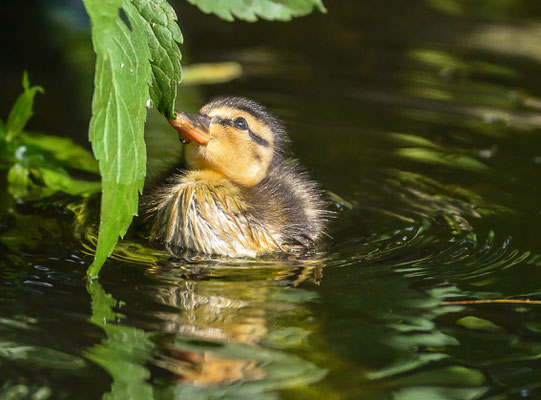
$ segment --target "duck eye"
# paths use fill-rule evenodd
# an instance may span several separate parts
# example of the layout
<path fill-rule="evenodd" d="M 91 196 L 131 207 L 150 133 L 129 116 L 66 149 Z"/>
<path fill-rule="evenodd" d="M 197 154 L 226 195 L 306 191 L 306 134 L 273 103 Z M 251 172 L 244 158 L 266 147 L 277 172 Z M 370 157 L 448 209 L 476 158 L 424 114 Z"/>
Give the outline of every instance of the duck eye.
<path fill-rule="evenodd" d="M 237 129 L 242 130 L 247 130 L 248 128 L 248 124 L 244 117 L 238 117 L 234 119 L 233 123 Z"/>

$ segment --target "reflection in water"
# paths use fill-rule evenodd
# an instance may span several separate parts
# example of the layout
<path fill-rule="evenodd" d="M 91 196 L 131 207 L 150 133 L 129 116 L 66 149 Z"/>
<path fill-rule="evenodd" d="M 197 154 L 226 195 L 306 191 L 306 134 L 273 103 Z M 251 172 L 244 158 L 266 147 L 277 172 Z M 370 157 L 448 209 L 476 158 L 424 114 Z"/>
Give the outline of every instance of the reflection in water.
<path fill-rule="evenodd" d="M 315 260 L 268 260 L 187 264 L 167 260 L 166 255 L 146 247 L 141 242 L 123 241 L 114 255 L 114 262 L 147 266 L 143 296 L 129 299 L 119 310 L 117 301 L 100 289 L 89 288 L 93 301 L 93 322 L 104 329 L 107 339 L 88 349 L 86 356 L 109 372 L 113 380 L 111 397 L 134 391 L 167 397 L 191 396 L 232 398 L 276 397 L 276 390 L 320 382 L 314 391 L 331 394 L 340 377 L 322 381 L 326 371 L 316 365 L 325 365 L 348 376 L 355 375 L 363 385 L 347 380 L 339 385 L 357 398 L 372 398 L 381 391 L 393 392 L 396 399 L 419 398 L 477 398 L 487 392 L 488 375 L 494 374 L 508 380 L 498 367 L 488 372 L 459 351 L 464 341 L 480 334 L 497 334 L 491 341 L 521 350 L 523 357 L 534 357 L 536 346 L 527 351 L 523 344 L 513 344 L 514 330 L 490 312 L 461 306 L 440 306 L 443 301 L 467 298 L 498 298 L 506 296 L 506 290 L 497 283 L 505 278 L 504 271 L 538 262 L 539 258 L 514 246 L 514 241 L 482 223 L 492 216 L 517 215 L 512 210 L 488 203 L 479 195 L 462 187 L 444 184 L 418 173 L 389 169 L 377 179 L 363 181 L 368 193 L 347 200 L 332 196 L 336 206 L 342 210 L 333 233 L 333 246 L 330 254 Z M 313 334 L 326 331 L 326 342 L 310 341 L 310 351 L 323 352 L 317 359 L 296 356 Z M 400 145 L 413 142 L 430 148 L 429 144 L 399 133 L 391 137 Z M 147 321 L 136 328 L 123 325 L 140 312 L 148 314 Z M 325 322 L 324 328 L 311 320 L 316 311 Z M 325 302 L 313 307 L 318 295 L 324 296 Z M 344 332 L 354 332 L 344 341 Z M 135 304 L 146 304 L 139 312 Z M 539 330 L 530 324 L 528 329 Z"/>
<path fill-rule="evenodd" d="M 254 346 L 258 344 L 267 333 L 264 311 L 249 305 L 250 294 L 256 294 L 253 299 L 257 304 L 265 294 L 265 290 L 260 291 L 247 289 L 239 293 L 233 284 L 231 288 L 221 288 L 217 291 L 210 287 L 209 281 L 180 281 L 177 286 L 163 286 L 157 290 L 155 297 L 158 302 L 178 309 L 177 313 L 160 313 L 155 316 L 163 320 L 160 330 L 186 338 L 238 343 Z M 174 373 L 180 381 L 190 382 L 201 385 L 208 384 L 221 384 L 242 381 L 263 379 L 265 374 L 255 361 L 248 359 L 224 358 L 207 351 L 201 352 L 189 351 L 170 347 L 170 356 L 159 361 L 158 364 Z"/>
<path fill-rule="evenodd" d="M 112 296 L 104 291 L 99 283 L 95 281 L 88 284 L 87 289 L 92 301 L 92 312 L 91 323 L 103 328 L 107 337 L 99 344 L 93 346 L 86 350 L 85 356 L 106 370 L 111 376 L 113 381 L 110 393 L 104 395 L 104 398 L 129 398 L 137 394 L 137 398 L 144 399 L 151 399 L 153 390 L 148 381 L 150 374 L 143 364 L 150 359 L 153 346 L 151 340 L 151 335 L 143 330 L 131 327 L 126 327 L 116 323 L 125 317 L 113 309 L 120 304 Z"/>
<path fill-rule="evenodd" d="M 258 351 L 269 352 L 263 345 L 280 348 L 287 344 L 277 340 L 274 344 L 271 338 L 276 326 L 268 320 L 277 321 L 284 314 L 302 315 L 302 305 L 296 305 L 298 295 L 304 301 L 309 294 L 292 288 L 291 296 L 284 296 L 283 288 L 299 284 L 299 279 L 305 280 L 311 278 L 315 268 L 310 265 L 294 267 L 290 262 L 280 267 L 279 263 L 269 268 L 220 265 L 185 266 L 170 263 L 160 268 L 167 268 L 170 275 L 184 266 L 183 276 L 176 279 L 176 285 L 157 286 L 152 294 L 156 301 L 171 307 L 175 311 L 162 312 L 154 315 L 160 319 L 159 330 L 173 334 L 178 338 L 188 339 L 192 342 L 198 340 L 206 342 L 241 345 L 248 358 L 239 358 L 237 353 L 232 357 L 228 356 L 219 349 L 213 348 L 209 351 L 198 351 L 197 346 L 191 350 L 169 346 L 170 355 L 159 360 L 157 364 L 175 373 L 180 381 L 202 385 L 261 380 L 267 378 L 269 366 L 265 368 L 258 357 L 252 358 Z M 249 281 L 239 280 L 243 274 L 258 277 Z M 301 326 L 302 337 L 310 332 L 304 332 Z M 286 326 L 281 328 L 286 330 L 293 327 Z M 299 364 L 307 363 L 298 359 Z"/>
<path fill-rule="evenodd" d="M 149 331 L 118 325 L 126 316 L 113 310 L 120 304 L 95 281 L 88 288 L 93 300 L 93 322 L 104 329 L 109 339 L 88 350 L 87 357 L 109 371 L 114 380 L 111 393 L 113 397 L 134 391 L 151 394 L 153 389 L 147 384 L 151 374 L 144 365 L 149 363 L 172 375 L 162 389 L 166 392 L 197 392 L 201 396 L 221 395 L 231 399 L 258 394 L 268 396 L 270 390 L 303 385 L 320 380 L 325 375 L 325 371 L 292 354 L 284 353 L 282 349 L 292 349 L 310 333 L 311 327 L 301 321 L 309 317 L 302 303 L 312 298 L 313 294 L 293 287 L 300 280 L 310 279 L 315 268 L 310 265 L 294 266 L 289 262 L 266 268 L 223 265 L 187 266 L 169 262 L 151 269 L 149 273 L 167 278 L 167 283 L 155 285 L 146 293 L 165 310 L 153 313 Z M 293 326 L 276 322 L 293 314 L 299 322 Z M 248 282 L 240 280 L 239 269 L 252 272 L 253 279 Z M 243 382 L 242 388 L 229 385 Z M 119 309 L 129 311 L 129 303 Z M 292 290 L 290 294 L 283 292 L 288 287 Z M 291 275 L 291 280 L 283 278 Z"/>
<path fill-rule="evenodd" d="M 393 399 L 472 399 L 481 397 L 489 391 L 491 373 L 478 362 L 475 353 L 469 354 L 462 349 L 471 349 L 467 341 L 477 334 L 481 345 L 482 335 L 490 335 L 493 343 L 513 341 L 515 327 L 505 325 L 496 315 L 481 308 L 458 306 L 441 307 L 444 301 L 471 298 L 485 299 L 504 298 L 508 292 L 506 277 L 523 272 L 527 263 L 538 259 L 520 248 L 503 230 L 494 231 L 488 220 L 497 215 L 517 216 L 516 212 L 501 206 L 489 204 L 480 196 L 464 188 L 435 181 L 425 175 L 389 169 L 364 197 L 356 196 L 355 209 L 347 211 L 340 217 L 357 228 L 354 235 L 349 224 L 342 224 L 336 231 L 338 239 L 344 237 L 345 241 L 336 245 L 337 251 L 326 260 L 325 277 L 321 284 L 324 298 L 332 303 L 324 306 L 330 316 L 326 329 L 331 349 L 353 363 L 334 367 L 345 372 L 353 369 L 365 382 L 362 389 L 345 380 L 341 382 L 355 398 L 372 399 L 383 390 L 393 392 Z M 347 342 L 363 350 L 357 352 L 339 342 L 343 330 L 357 334 Z M 335 295 L 347 278 L 349 297 L 340 300 Z M 363 304 L 354 303 L 353 293 L 362 293 Z M 367 225 L 366 232 L 359 236 L 361 223 Z M 515 295 L 530 296 L 527 290 L 519 294 L 515 291 Z M 403 135 L 397 135 L 400 143 L 404 142 Z M 361 360 L 362 369 L 353 360 Z"/>
<path fill-rule="evenodd" d="M 256 361 L 241 360 L 216 356 L 209 352 L 193 352 L 171 348 L 169 357 L 163 357 L 155 362 L 156 364 L 174 373 L 178 382 L 186 382 L 204 386 L 207 385 L 229 384 L 239 382 L 261 380 L 266 377 L 264 370 L 260 367 Z"/>
<path fill-rule="evenodd" d="M 254 393 L 270 395 L 270 390 L 320 381 L 325 372 L 309 361 L 292 354 L 310 333 L 320 328 L 307 323 L 316 293 L 298 287 L 307 287 L 308 281 L 322 286 L 322 292 L 328 297 L 322 308 L 331 310 L 328 326 L 351 321 L 346 330 L 373 329 L 374 333 L 364 332 L 345 342 L 347 356 L 341 354 L 341 335 L 344 328 L 332 328 L 327 334 L 330 336 L 330 351 L 346 357 L 352 352 L 356 361 L 355 365 L 342 364 L 329 355 L 331 366 L 351 370 L 366 384 L 353 390 L 358 398 L 370 398 L 383 387 L 394 393 L 396 398 L 476 398 L 487 392 L 485 371 L 474 366 L 462 365 L 449 357 L 460 343 L 454 330 L 446 331 L 442 325 L 485 331 L 495 326 L 485 314 L 468 312 L 465 306 L 441 306 L 446 301 L 461 298 L 495 298 L 503 295 L 481 287 L 492 283 L 486 277 L 517 265 L 521 265 L 530 258 L 530 253 L 515 249 L 508 238 L 498 238 L 492 229 L 484 232 L 479 222 L 492 215 L 512 214 L 507 208 L 486 203 L 481 196 L 460 187 L 445 185 L 426 176 L 398 170 L 386 170 L 385 178 L 374 183 L 378 187 L 343 209 L 341 218 L 349 220 L 349 224 L 337 223 L 335 252 L 316 260 L 274 260 L 229 263 L 227 261 L 187 265 L 156 256 L 147 277 L 156 281 L 145 288 L 145 296 L 163 307 L 153 306 L 151 322 L 148 325 L 149 342 L 153 345 L 144 362 L 159 368 L 158 378 L 167 371 L 169 376 L 161 378 L 163 393 L 171 396 L 220 395 L 228 398 L 249 398 Z M 347 297 L 329 296 L 327 290 L 338 294 L 344 278 L 337 281 L 322 279 L 322 267 L 336 275 L 336 269 L 356 265 L 356 274 L 361 276 L 348 281 Z M 149 250 L 127 241 L 115 255 L 117 260 L 142 260 Z M 359 238 L 359 226 L 367 224 L 366 232 Z M 366 294 L 360 304 L 352 293 Z M 333 195 L 338 207 L 348 202 Z M 351 345 L 364 350 L 356 354 Z M 344 307 L 348 310 L 344 316 L 339 310 Z M 130 300 L 125 309 L 129 316 Z M 401 144 L 405 137 L 397 136 Z"/>
<path fill-rule="evenodd" d="M 253 298 L 242 296 L 238 293 L 223 293 L 223 288 L 218 291 L 223 295 L 216 295 L 212 288 L 206 294 L 205 285 L 194 281 L 180 281 L 178 287 L 167 286 L 160 288 L 155 297 L 160 303 L 172 306 L 179 310 L 178 314 L 166 313 L 161 313 L 157 315 L 165 321 L 162 330 L 184 336 L 197 338 L 218 340 L 249 344 L 257 344 L 267 333 L 263 311 L 250 309 L 248 300 L 254 300 L 258 303 L 260 298 L 265 295 L 265 291 L 256 291 L 257 296 Z"/>

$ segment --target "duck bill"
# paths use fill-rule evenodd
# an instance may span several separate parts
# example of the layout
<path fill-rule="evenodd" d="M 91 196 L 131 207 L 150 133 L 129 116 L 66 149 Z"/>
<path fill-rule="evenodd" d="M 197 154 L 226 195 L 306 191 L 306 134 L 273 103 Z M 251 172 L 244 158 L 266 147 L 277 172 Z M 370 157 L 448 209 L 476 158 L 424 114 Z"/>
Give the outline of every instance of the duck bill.
<path fill-rule="evenodd" d="M 168 119 L 169 123 L 178 131 L 180 138 L 190 142 L 194 142 L 205 147 L 210 140 L 210 135 L 209 128 L 210 118 L 199 114 L 191 114 L 175 111 L 178 116 L 174 119 Z"/>

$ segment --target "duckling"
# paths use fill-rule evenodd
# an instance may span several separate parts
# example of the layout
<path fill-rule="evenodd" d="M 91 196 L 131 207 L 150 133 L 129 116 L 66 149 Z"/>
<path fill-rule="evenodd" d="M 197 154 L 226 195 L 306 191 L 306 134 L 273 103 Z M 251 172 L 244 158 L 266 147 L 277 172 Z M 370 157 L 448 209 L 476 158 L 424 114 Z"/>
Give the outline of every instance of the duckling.
<path fill-rule="evenodd" d="M 181 257 L 194 253 L 215 256 L 238 257 L 254 257 L 264 254 L 295 251 L 310 247 L 322 236 L 328 215 L 318 187 L 296 163 L 287 158 L 288 137 L 282 123 L 262 106 L 250 99 L 239 97 L 224 97 L 215 100 L 201 108 L 200 114 L 190 114 L 177 111 L 177 117 L 168 121 L 178 131 L 181 141 L 185 143 L 185 158 L 188 169 L 174 176 L 152 196 L 149 205 L 151 220 L 150 239 L 162 245 L 174 256 Z"/>

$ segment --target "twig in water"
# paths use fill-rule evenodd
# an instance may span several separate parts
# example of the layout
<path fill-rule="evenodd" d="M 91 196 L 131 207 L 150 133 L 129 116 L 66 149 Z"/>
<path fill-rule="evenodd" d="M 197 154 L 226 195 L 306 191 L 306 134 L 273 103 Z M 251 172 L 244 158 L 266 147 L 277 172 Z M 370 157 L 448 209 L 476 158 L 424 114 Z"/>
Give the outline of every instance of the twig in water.
<path fill-rule="evenodd" d="M 439 304 L 444 305 L 457 305 L 480 304 L 502 303 L 506 304 L 526 304 L 541 305 L 541 300 L 531 300 L 527 299 L 523 300 L 517 299 L 489 299 L 487 300 L 475 300 L 453 301 L 446 301 Z"/>

